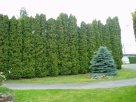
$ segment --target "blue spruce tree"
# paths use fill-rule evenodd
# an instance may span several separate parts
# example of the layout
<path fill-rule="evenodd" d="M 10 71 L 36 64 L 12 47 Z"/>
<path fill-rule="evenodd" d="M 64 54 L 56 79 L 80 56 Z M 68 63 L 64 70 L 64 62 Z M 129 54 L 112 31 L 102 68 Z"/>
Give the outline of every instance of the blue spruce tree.
<path fill-rule="evenodd" d="M 90 71 L 92 76 L 101 75 L 112 76 L 116 75 L 116 69 L 117 71 L 116 65 L 113 58 L 111 52 L 106 48 L 108 47 L 100 47 L 98 51 L 96 52 L 96 56 L 95 54 L 90 62 L 91 66 L 90 64 Z"/>

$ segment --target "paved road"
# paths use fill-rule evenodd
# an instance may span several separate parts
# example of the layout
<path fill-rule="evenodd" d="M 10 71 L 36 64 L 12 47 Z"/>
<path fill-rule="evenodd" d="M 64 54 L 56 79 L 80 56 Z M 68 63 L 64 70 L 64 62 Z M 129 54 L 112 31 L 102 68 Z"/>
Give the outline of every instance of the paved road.
<path fill-rule="evenodd" d="M 105 82 L 94 82 L 82 83 L 66 84 L 24 84 L 10 83 L 6 83 L 2 86 L 5 86 L 11 89 L 19 89 L 17 90 L 22 89 L 20 90 L 29 89 L 89 89 L 102 88 L 106 88 L 119 87 L 132 85 L 136 85 L 136 78 L 132 79 L 124 80 L 113 81 Z"/>
<path fill-rule="evenodd" d="M 2 85 L 5 86 L 11 89 L 16 89 L 20 90 L 29 89 L 89 89 L 102 88 L 106 88 L 119 87 L 132 85 L 136 85 L 136 78 L 132 78 L 134 79 L 119 80 L 114 81 L 102 82 L 91 82 L 81 83 L 61 84 L 31 84 L 33 83 L 28 84 L 24 84 L 20 83 L 21 84 L 15 83 L 6 83 Z M 136 64 L 127 64 L 122 66 L 124 67 L 122 68 L 128 68 L 136 70 Z"/>
<path fill-rule="evenodd" d="M 121 68 L 125 68 L 132 69 L 136 70 L 136 64 L 125 64 L 121 66 L 123 67 Z"/>

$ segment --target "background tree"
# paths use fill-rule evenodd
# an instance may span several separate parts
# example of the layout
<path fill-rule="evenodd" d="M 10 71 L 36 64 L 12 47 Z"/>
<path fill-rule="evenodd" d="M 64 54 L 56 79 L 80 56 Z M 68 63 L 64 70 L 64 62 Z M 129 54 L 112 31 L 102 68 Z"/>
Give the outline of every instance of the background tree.
<path fill-rule="evenodd" d="M 136 9 L 132 14 L 133 24 L 133 26 L 135 37 L 136 40 Z"/>
<path fill-rule="evenodd" d="M 23 6 L 20 11 L 20 18 L 22 19 L 26 17 L 27 15 L 28 17 L 28 15 L 26 10 Z"/>

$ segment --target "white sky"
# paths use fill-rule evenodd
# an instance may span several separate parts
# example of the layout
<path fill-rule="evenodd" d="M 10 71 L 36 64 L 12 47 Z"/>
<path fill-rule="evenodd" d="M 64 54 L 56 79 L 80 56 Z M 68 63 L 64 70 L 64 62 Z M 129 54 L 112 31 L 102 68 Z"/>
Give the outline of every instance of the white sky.
<path fill-rule="evenodd" d="M 135 9 L 136 11 L 136 0 L 0 0 L 0 13 L 5 14 L 11 17 L 11 16 L 15 15 L 13 16 L 19 17 L 19 14 L 21 7 L 25 7 L 30 17 L 31 15 L 33 16 L 37 13 L 41 13 L 46 14 L 47 18 L 55 18 L 62 12 L 69 14 L 73 14 L 77 19 L 79 25 L 81 21 L 85 21 L 87 23 L 91 23 L 93 19 L 101 20 L 104 24 L 105 22 L 105 21 L 109 16 L 111 17 L 118 16 L 122 32 L 122 43 L 124 47 L 123 50 L 126 53 L 136 53 L 136 45 L 134 37 L 133 27 L 132 23 L 133 25 L 131 14 Z"/>

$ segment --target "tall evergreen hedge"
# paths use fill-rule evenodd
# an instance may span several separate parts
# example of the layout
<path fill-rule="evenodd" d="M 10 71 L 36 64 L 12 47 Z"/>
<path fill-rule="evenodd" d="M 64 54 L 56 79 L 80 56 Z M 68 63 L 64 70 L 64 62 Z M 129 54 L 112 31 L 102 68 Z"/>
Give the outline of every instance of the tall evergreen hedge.
<path fill-rule="evenodd" d="M 47 76 L 68 75 L 72 74 L 87 73 L 89 72 L 89 61 L 100 46 L 106 46 L 113 54 L 116 63 L 119 70 L 121 67 L 122 49 L 121 42 L 121 32 L 118 19 L 117 17 L 112 18 L 108 18 L 106 24 L 102 24 L 101 21 L 94 20 L 92 23 L 87 24 L 83 21 L 79 27 L 77 24 L 77 20 L 75 16 L 62 13 L 55 19 L 51 18 L 47 20 L 46 15 L 42 14 L 38 14 L 34 17 L 29 17 L 25 9 L 21 9 L 20 16 L 21 17 L 17 18 L 13 17 L 9 19 L 8 16 L 0 14 L 0 67 L 0 71 L 4 72 L 8 77 L 13 79 L 22 78 L 42 77 Z"/>

